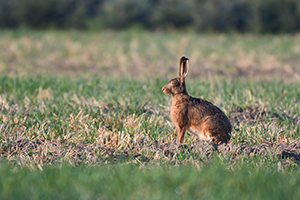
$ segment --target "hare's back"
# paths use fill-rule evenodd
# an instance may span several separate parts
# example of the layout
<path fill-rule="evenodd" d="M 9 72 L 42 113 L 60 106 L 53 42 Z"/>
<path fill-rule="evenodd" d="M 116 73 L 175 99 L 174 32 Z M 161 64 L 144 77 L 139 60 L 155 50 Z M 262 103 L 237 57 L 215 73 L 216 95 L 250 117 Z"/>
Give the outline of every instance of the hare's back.
<path fill-rule="evenodd" d="M 216 106 L 210 102 L 203 99 L 197 98 L 192 98 L 189 103 L 189 110 L 193 111 L 194 112 L 198 113 L 204 116 L 216 116 L 223 117 L 225 116 L 227 118 L 223 111 Z"/>

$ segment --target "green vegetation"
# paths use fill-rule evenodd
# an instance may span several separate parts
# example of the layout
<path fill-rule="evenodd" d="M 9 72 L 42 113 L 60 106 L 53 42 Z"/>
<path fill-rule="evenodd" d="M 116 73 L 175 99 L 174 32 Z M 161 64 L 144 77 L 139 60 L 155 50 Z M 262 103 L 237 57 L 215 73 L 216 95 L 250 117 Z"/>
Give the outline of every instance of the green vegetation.
<path fill-rule="evenodd" d="M 212 199 L 299 199 L 299 157 L 300 153 L 299 138 L 300 125 L 299 110 L 300 95 L 299 70 L 296 65 L 299 61 L 299 36 L 279 36 L 201 35 L 174 33 L 169 35 L 165 33 L 104 32 L 100 33 L 64 32 L 42 32 L 22 31 L 16 32 L 6 31 L 0 33 L 0 47 L 7 50 L 0 53 L 0 195 L 1 199 L 106 199 L 118 198 L 139 199 L 143 198 L 154 199 L 193 199 L 197 198 Z M 176 145 L 174 129 L 169 117 L 171 97 L 163 94 L 161 87 L 171 78 L 177 76 L 178 60 L 184 54 L 191 59 L 190 71 L 186 80 L 188 91 L 191 95 L 209 100 L 220 107 L 229 117 L 234 127 L 232 138 L 235 150 L 226 151 L 203 143 L 193 136 L 188 134 L 184 145 Z"/>
<path fill-rule="evenodd" d="M 145 0 L 143 1 L 135 0 L 45 0 L 41 1 L 37 0 L 0 0 L 0 28 L 16 28 L 25 27 L 33 29 L 65 29 L 94 30 L 103 30 L 109 28 L 115 30 L 123 30 L 129 28 L 139 30 L 143 29 L 146 30 L 191 30 L 199 32 L 228 32 L 257 33 L 297 33 L 300 29 L 300 4 L 298 0 L 216 0 L 203 0 L 199 1 L 191 0 L 182 1 L 178 0 Z"/>
<path fill-rule="evenodd" d="M 299 199 L 299 191 L 300 181 L 299 173 L 295 174 L 281 173 L 264 169 L 247 171 L 249 170 L 243 167 L 234 171 L 230 172 L 216 163 L 212 163 L 207 165 L 201 170 L 186 165 L 174 167 L 158 166 L 142 168 L 132 164 L 109 166 L 89 167 L 87 168 L 82 166 L 74 167 L 64 164 L 60 166 L 48 166 L 42 171 L 15 168 L 11 169 L 11 165 L 0 164 L 0 168 L 0 199 L 28 199 L 32 200 L 39 199 L 201 199 L 272 199 Z"/>

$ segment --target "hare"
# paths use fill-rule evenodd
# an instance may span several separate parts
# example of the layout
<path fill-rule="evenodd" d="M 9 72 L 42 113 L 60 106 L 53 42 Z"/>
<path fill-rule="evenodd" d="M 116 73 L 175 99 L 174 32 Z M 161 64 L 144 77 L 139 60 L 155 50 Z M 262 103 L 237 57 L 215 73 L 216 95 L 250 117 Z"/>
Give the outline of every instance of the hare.
<path fill-rule="evenodd" d="M 172 103 L 170 115 L 172 120 L 175 124 L 178 130 L 177 133 L 177 141 L 183 144 L 184 140 L 185 132 L 187 131 L 197 136 L 201 140 L 208 140 L 213 142 L 217 144 L 226 143 L 231 139 L 229 133 L 231 133 L 232 127 L 230 122 L 226 115 L 216 106 L 209 102 L 203 99 L 195 98 L 191 96 L 187 93 L 185 82 L 185 78 L 188 73 L 189 65 L 189 59 L 183 56 L 180 60 L 179 77 L 172 79 L 166 84 L 162 88 L 163 92 L 168 95 L 171 94 L 172 96 Z"/>

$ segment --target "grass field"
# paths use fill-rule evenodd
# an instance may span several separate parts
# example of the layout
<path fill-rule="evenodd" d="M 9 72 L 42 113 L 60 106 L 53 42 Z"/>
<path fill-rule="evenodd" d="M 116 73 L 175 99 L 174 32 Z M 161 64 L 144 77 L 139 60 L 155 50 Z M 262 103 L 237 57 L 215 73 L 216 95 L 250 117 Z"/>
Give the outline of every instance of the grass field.
<path fill-rule="evenodd" d="M 15 32 L 5 31 L 0 33 L 0 48 L 5 50 L 0 53 L 0 130 L 1 180 L 0 187 L 1 199 L 106 199 L 119 198 L 139 199 L 143 198 L 154 199 L 201 198 L 210 199 L 299 199 L 299 189 L 300 124 L 299 107 L 300 97 L 299 66 L 300 36 L 208 35 L 198 35 L 191 33 L 106 32 L 100 33 L 68 32 L 38 32 L 20 30 Z M 227 146 L 217 146 L 201 141 L 188 134 L 184 145 L 180 145 L 175 142 L 175 129 L 169 118 L 169 108 L 171 104 L 171 97 L 163 94 L 161 87 L 169 80 L 178 74 L 178 60 L 183 54 L 191 59 L 190 71 L 186 80 L 189 94 L 209 100 L 221 108 L 230 119 L 234 128 L 231 144 Z"/>
<path fill-rule="evenodd" d="M 11 168 L 11 165 L 1 165 L 0 172 L 1 199 L 254 199 L 298 199 L 300 182 L 299 179 L 299 173 L 293 174 L 279 173 L 275 170 L 269 170 L 265 169 L 248 171 L 249 169 L 242 167 L 241 169 L 230 172 L 213 161 L 201 170 L 186 165 L 174 167 L 160 166 L 156 166 L 140 168 L 134 164 L 122 165 L 107 165 L 84 167 L 80 166 L 72 167 L 68 165 L 54 166 L 46 166 L 42 172 L 27 169 Z"/>

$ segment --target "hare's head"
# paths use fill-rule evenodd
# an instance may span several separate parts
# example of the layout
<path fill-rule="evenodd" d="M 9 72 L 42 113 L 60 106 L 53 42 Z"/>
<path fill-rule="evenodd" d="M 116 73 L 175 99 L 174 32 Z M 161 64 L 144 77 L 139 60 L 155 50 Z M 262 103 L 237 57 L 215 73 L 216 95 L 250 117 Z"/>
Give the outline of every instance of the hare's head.
<path fill-rule="evenodd" d="M 182 93 L 187 93 L 186 91 L 185 82 L 185 78 L 188 72 L 189 66 L 189 59 L 183 56 L 180 60 L 179 77 L 172 79 L 166 84 L 164 85 L 162 89 L 165 94 L 173 94 L 171 95 Z"/>

